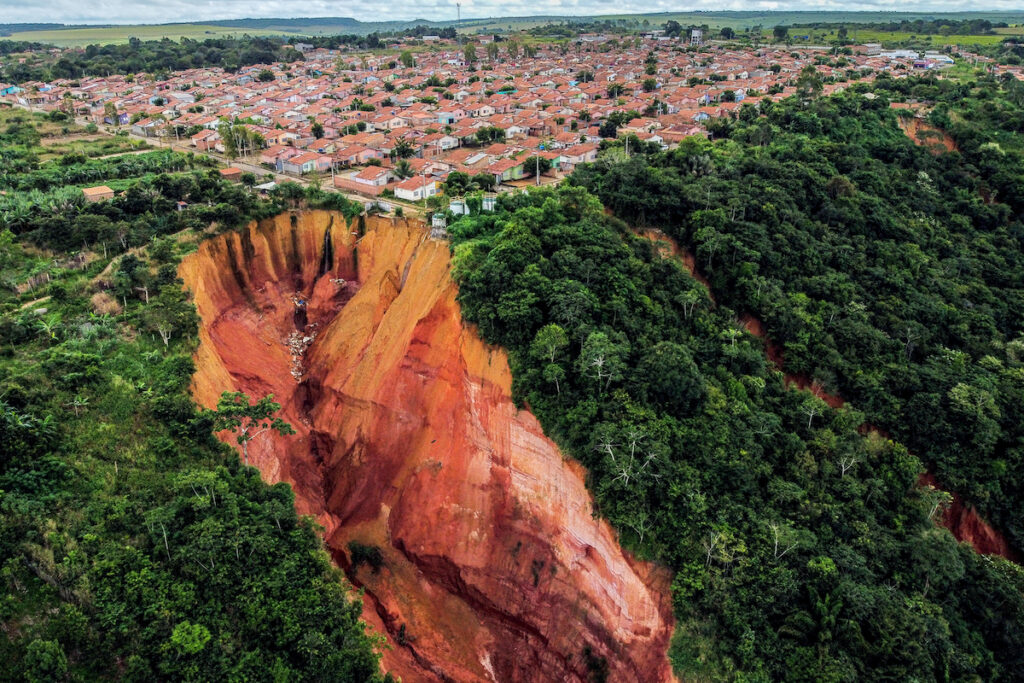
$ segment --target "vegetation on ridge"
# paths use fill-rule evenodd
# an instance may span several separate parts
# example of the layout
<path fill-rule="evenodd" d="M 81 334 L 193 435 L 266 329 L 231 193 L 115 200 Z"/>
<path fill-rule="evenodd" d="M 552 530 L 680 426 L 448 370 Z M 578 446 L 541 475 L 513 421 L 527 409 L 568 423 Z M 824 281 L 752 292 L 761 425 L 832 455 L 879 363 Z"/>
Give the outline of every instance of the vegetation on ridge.
<path fill-rule="evenodd" d="M 736 310 L 756 316 L 784 355 L 787 369 L 814 379 L 827 391 L 840 394 L 923 459 L 942 483 L 978 507 L 1019 549 L 1024 548 L 1024 420 L 1020 398 L 1024 385 L 1024 253 L 1024 152 L 1017 131 L 1024 116 L 1024 84 L 1014 78 L 961 84 L 931 78 L 898 80 L 880 77 L 873 85 L 854 86 L 848 94 L 805 102 L 762 103 L 760 117 L 749 107 L 717 130 L 720 140 L 710 144 L 689 143 L 671 152 L 636 156 L 624 163 L 602 162 L 577 172 L 571 181 L 595 192 L 615 213 L 641 224 L 659 226 L 694 252 L 718 299 Z M 915 144 L 901 132 L 889 100 L 903 97 L 935 101 L 928 120 L 952 136 L 958 150 Z M 875 100 L 859 94 L 871 89 Z"/>
<path fill-rule="evenodd" d="M 0 541 L 0 680 L 113 680 L 378 680 L 379 640 L 365 630 L 359 601 L 325 552 L 315 524 L 296 515 L 292 491 L 286 484 L 266 485 L 255 470 L 241 465 L 237 451 L 212 438 L 216 414 L 197 411 L 188 393 L 197 336 L 196 317 L 176 278 L 176 263 L 213 222 L 229 228 L 253 216 L 277 214 L 301 188 L 287 187 L 269 202 L 204 172 L 164 173 L 125 177 L 119 160 L 95 162 L 98 182 L 119 174 L 125 193 L 109 201 L 86 205 L 78 194 L 21 190 L 21 179 L 36 173 L 32 160 L 21 177 L 6 175 L 0 227 Z M 16 136 L 39 119 L 28 117 L 9 126 L 3 135 Z"/>
<path fill-rule="evenodd" d="M 509 348 L 517 398 L 529 404 L 547 433 L 587 467 L 599 509 L 619 530 L 625 545 L 674 569 L 673 598 L 678 624 L 670 655 L 677 671 L 686 678 L 758 680 L 1011 679 L 1024 667 L 1024 573 L 1011 562 L 979 556 L 936 525 L 934 517 L 947 494 L 915 485 L 923 465 L 899 443 L 857 432 L 865 416 L 853 409 L 833 410 L 809 393 L 786 389 L 781 374 L 768 364 L 759 340 L 740 330 L 734 310 L 713 303 L 677 260 L 659 257 L 648 241 L 633 236 L 622 222 L 606 216 L 599 201 L 581 187 L 501 196 L 499 212 L 463 218 L 453 225 L 454 270 L 466 319 L 477 324 L 485 340 Z"/>

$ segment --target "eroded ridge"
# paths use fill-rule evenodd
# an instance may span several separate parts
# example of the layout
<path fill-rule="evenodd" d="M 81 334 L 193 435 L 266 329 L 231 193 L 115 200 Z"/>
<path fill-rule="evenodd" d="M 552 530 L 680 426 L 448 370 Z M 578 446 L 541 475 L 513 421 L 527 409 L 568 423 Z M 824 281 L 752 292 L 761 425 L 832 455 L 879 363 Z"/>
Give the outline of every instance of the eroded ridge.
<path fill-rule="evenodd" d="M 263 437 L 250 447 L 251 458 L 267 480 L 292 483 L 299 511 L 317 516 L 336 560 L 366 592 L 363 615 L 390 639 L 384 667 L 410 681 L 585 681 L 603 658 L 614 681 L 662 681 L 672 679 L 666 653 L 672 625 L 667 573 L 625 555 L 607 524 L 594 519 L 581 468 L 563 458 L 529 412 L 517 410 L 510 397 L 511 377 L 505 353 L 484 344 L 462 320 L 449 271 L 448 244 L 430 239 L 422 225 L 371 216 L 350 226 L 339 216 L 324 211 L 282 216 L 206 242 L 182 264 L 180 273 L 193 293 L 202 322 L 193 391 L 197 402 L 212 407 L 223 390 L 241 390 L 257 396 L 272 392 L 298 433 L 291 438 Z M 376 572 L 367 563 L 353 568 L 349 543 L 379 548 L 383 562 Z"/>

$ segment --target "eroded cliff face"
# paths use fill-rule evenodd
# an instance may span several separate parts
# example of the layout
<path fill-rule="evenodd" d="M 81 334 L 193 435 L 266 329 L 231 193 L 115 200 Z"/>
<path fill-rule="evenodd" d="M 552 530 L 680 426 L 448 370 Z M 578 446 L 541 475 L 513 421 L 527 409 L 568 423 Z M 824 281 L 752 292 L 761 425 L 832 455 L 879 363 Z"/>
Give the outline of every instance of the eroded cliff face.
<path fill-rule="evenodd" d="M 974 506 L 965 503 L 958 493 L 951 492 L 952 502 L 941 512 L 941 524 L 950 530 L 958 541 L 968 543 L 979 553 L 999 556 L 1020 564 L 1023 558 L 1011 547 L 1007 538 L 983 519 Z M 940 490 L 946 490 L 930 472 L 924 472 L 919 479 L 919 485 L 930 486 Z"/>
<path fill-rule="evenodd" d="M 317 516 L 336 560 L 366 592 L 364 616 L 390 639 L 383 666 L 408 681 L 585 681 L 601 657 L 606 660 L 611 681 L 660 681 L 672 679 L 666 653 L 672 627 L 667 574 L 624 554 L 607 523 L 594 519 L 581 468 L 565 459 L 529 412 L 517 410 L 510 398 L 511 376 L 503 351 L 485 345 L 461 319 L 449 270 L 448 244 L 429 240 L 421 226 L 368 217 L 363 238 L 336 213 L 307 212 L 279 217 L 206 242 L 179 268 L 202 319 L 193 392 L 198 403 L 213 408 L 222 390 L 241 390 L 255 396 L 273 393 L 296 436 L 263 435 L 249 446 L 250 458 L 268 480 L 292 483 L 299 512 Z M 380 570 L 350 566 L 349 541 L 380 547 L 384 562 Z"/>

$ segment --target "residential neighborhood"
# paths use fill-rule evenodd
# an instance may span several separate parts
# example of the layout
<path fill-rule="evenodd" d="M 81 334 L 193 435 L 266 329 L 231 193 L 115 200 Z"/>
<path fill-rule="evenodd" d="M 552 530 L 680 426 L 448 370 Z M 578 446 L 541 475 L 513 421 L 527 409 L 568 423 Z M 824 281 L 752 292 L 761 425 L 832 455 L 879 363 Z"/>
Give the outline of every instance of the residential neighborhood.
<path fill-rule="evenodd" d="M 157 80 L 147 74 L 117 75 L 0 87 L 0 100 L 42 110 L 59 109 L 108 130 L 125 130 L 159 144 L 171 142 L 199 153 L 217 153 L 282 174 L 319 177 L 338 189 L 371 197 L 386 196 L 417 202 L 436 196 L 452 173 L 463 173 L 485 189 L 501 191 L 531 183 L 555 182 L 578 164 L 595 161 L 603 141 L 620 137 L 670 148 L 689 136 L 710 136 L 716 119 L 738 116 L 743 106 L 756 105 L 764 98 L 781 99 L 797 93 L 801 73 L 812 66 L 823 95 L 887 72 L 896 78 L 922 69 L 945 68 L 953 61 L 947 55 L 883 50 L 871 44 L 838 49 L 771 46 L 741 49 L 650 32 L 621 42 L 602 35 L 585 34 L 568 43 L 539 46 L 528 57 L 508 40 L 492 43 L 490 37 L 472 37 L 484 59 L 467 60 L 467 45 L 439 38 L 427 41 L 431 49 L 414 52 L 414 65 L 408 68 L 391 54 L 359 54 L 295 44 L 305 61 L 247 66 L 232 73 L 215 67 L 182 71 Z"/>

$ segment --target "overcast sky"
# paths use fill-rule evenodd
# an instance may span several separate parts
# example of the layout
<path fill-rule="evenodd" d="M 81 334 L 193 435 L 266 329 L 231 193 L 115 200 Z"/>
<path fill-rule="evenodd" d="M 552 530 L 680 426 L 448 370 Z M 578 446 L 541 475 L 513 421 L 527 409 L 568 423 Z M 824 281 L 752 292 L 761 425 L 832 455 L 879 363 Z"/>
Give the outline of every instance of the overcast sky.
<path fill-rule="evenodd" d="M 423 0 L 416 2 L 395 2 L 391 0 L 364 0 L 360 2 L 332 2 L 324 0 L 0 0 L 0 23 L 156 23 L 256 17 L 335 16 L 352 17 L 365 21 L 424 19 L 443 20 L 456 18 L 454 1 Z M 608 14 L 613 13 L 703 10 L 863 10 L 916 11 L 1021 10 L 1024 6 L 1021 0 L 854 0 L 848 3 L 829 0 L 691 0 L 685 3 L 656 0 L 462 0 L 462 18 L 503 16 Z"/>

